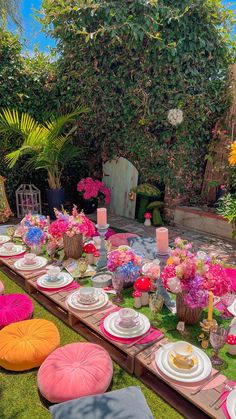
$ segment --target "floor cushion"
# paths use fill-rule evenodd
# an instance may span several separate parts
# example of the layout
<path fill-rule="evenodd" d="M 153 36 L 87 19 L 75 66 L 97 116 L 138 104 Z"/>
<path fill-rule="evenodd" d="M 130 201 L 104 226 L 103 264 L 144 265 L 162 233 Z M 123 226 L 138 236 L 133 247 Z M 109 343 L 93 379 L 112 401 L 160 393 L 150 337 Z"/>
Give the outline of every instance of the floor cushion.
<path fill-rule="evenodd" d="M 50 411 L 54 419 L 123 419 L 153 419 L 153 416 L 147 404 L 144 396 L 139 387 L 132 386 L 127 388 L 110 392 L 104 394 L 87 397 L 85 397 L 56 405 L 50 407 Z"/>
<path fill-rule="evenodd" d="M 10 294 L 8 295 L 0 295 L 0 329 L 7 325 L 12 323 L 32 318 L 31 317 L 33 312 L 33 304 L 31 300 L 27 295 L 21 294 Z"/>
<path fill-rule="evenodd" d="M 4 283 L 3 285 L 2 281 L 0 281 L 0 295 L 3 295 L 4 293 Z"/>
<path fill-rule="evenodd" d="M 109 236 L 109 240 L 113 247 L 118 247 L 122 245 L 126 245 L 129 246 L 129 244 L 128 239 L 132 238 L 139 237 L 137 234 L 131 233 L 119 233 L 115 234 L 110 237 Z"/>
<path fill-rule="evenodd" d="M 106 391 L 111 381 L 113 372 L 113 367 L 111 359 L 107 351 L 98 345 L 91 343 L 72 343 L 59 348 L 52 353 L 44 362 L 41 366 L 38 372 L 38 386 L 41 393 L 48 401 L 57 403 L 74 399 L 79 397 L 103 393 Z"/>
<path fill-rule="evenodd" d="M 50 321 L 42 319 L 32 319 L 34 320 L 29 320 L 13 323 L 7 326 L 0 331 L 0 366 L 6 369 L 14 371 L 22 371 L 31 369 L 40 366 L 47 356 L 59 346 L 60 342 L 60 336 L 57 327 Z"/>

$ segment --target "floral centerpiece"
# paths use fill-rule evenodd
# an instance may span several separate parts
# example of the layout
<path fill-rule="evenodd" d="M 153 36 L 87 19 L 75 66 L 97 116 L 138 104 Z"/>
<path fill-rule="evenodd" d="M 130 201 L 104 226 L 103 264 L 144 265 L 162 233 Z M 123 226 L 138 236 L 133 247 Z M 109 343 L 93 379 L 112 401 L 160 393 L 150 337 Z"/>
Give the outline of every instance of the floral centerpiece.
<path fill-rule="evenodd" d="M 143 256 L 140 254 L 131 250 L 131 249 L 121 247 L 119 250 L 119 248 L 108 253 L 108 257 L 107 268 L 114 273 L 112 281 L 114 289 L 116 290 L 116 296 L 114 300 L 115 302 L 119 302 L 123 299 L 121 294 L 123 287 L 127 287 L 132 285 L 140 274 L 143 260 Z"/>
<path fill-rule="evenodd" d="M 89 238 L 93 236 L 95 232 L 95 228 L 93 223 L 85 216 L 83 212 L 79 213 L 76 206 L 74 206 L 71 214 L 65 211 L 61 212 L 56 209 L 54 210 L 56 218 L 56 220 L 51 223 L 49 227 L 48 232 L 50 236 L 58 241 L 63 240 L 65 254 L 67 258 L 73 258 L 77 259 L 81 257 L 82 253 L 83 236 Z"/>
<path fill-rule="evenodd" d="M 166 265 L 161 274 L 161 277 L 164 287 L 173 293 L 177 294 L 176 302 L 177 308 L 177 314 L 179 318 L 187 323 L 193 324 L 199 321 L 202 309 L 208 305 L 209 291 L 214 295 L 219 296 L 226 294 L 229 290 L 231 285 L 230 281 L 224 272 L 222 266 L 202 252 L 196 253 L 192 252 L 192 244 L 178 237 L 175 241 L 175 247 L 172 251 Z"/>
<path fill-rule="evenodd" d="M 29 227 L 28 227 L 27 231 L 23 238 L 24 241 L 27 245 L 33 249 L 31 250 L 37 254 L 41 253 L 41 247 L 46 241 L 46 233 L 39 227 L 35 226 L 31 226 Z"/>
<path fill-rule="evenodd" d="M 46 217 L 40 214 L 34 214 L 28 213 L 30 214 L 26 214 L 24 218 L 21 221 L 16 230 L 15 234 L 18 236 L 23 237 L 26 233 L 30 227 L 37 227 L 42 230 L 46 230 L 47 226 L 48 226 L 48 222 Z"/>
<path fill-rule="evenodd" d="M 77 190 L 83 198 L 84 200 L 85 212 L 89 213 L 93 211 L 97 207 L 98 201 L 103 201 L 104 199 L 105 204 L 109 204 L 110 203 L 111 193 L 109 188 L 105 186 L 105 185 L 102 181 L 98 180 L 93 180 L 92 178 L 88 177 L 89 178 L 84 178 L 79 181 L 77 185 Z M 88 204 L 90 204 L 91 210 L 90 209 Z"/>

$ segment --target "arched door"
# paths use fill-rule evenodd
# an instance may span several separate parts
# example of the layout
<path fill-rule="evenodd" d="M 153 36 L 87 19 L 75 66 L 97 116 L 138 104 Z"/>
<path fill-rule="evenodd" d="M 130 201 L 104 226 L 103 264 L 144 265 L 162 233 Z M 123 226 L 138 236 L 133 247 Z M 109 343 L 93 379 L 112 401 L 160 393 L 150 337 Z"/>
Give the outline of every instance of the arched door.
<path fill-rule="evenodd" d="M 129 193 L 131 189 L 137 186 L 138 180 L 138 172 L 134 165 L 126 159 L 121 156 L 119 159 L 106 162 L 103 167 L 103 180 L 107 187 L 111 188 L 111 197 L 110 210 L 112 213 L 130 218 L 135 218 L 136 194 L 134 200 L 129 200 Z"/>

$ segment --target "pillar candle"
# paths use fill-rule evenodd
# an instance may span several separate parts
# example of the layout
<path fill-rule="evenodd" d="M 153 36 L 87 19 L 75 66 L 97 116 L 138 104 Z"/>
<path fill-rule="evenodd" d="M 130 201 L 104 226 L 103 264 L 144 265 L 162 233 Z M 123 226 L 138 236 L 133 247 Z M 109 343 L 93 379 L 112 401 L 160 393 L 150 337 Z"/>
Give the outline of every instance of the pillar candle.
<path fill-rule="evenodd" d="M 209 291 L 209 296 L 208 311 L 208 321 L 212 321 L 213 309 L 213 295 L 212 291 Z"/>
<path fill-rule="evenodd" d="M 98 227 L 101 227 L 102 228 L 107 226 L 107 209 L 105 208 L 98 208 L 97 211 L 97 223 Z"/>
<path fill-rule="evenodd" d="M 157 248 L 158 252 L 165 254 L 167 254 L 168 253 L 169 245 L 168 229 L 163 227 L 161 227 L 156 229 L 156 240 Z"/>

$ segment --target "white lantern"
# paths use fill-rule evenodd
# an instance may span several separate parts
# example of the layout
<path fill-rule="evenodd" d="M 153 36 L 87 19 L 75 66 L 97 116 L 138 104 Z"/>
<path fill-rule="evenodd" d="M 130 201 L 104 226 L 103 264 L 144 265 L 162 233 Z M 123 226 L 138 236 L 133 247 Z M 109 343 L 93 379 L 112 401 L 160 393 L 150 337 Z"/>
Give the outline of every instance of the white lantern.
<path fill-rule="evenodd" d="M 22 184 L 16 191 L 16 198 L 17 216 L 18 218 L 22 218 L 28 213 L 37 214 L 41 214 L 42 210 L 41 201 L 41 193 L 39 189 L 35 186 L 31 184 Z"/>

